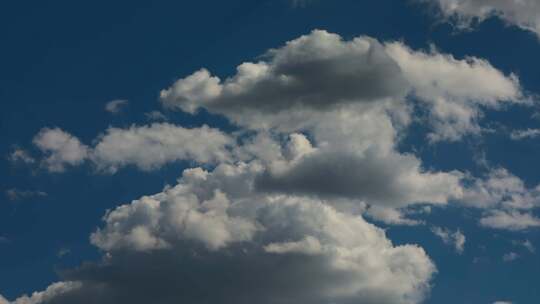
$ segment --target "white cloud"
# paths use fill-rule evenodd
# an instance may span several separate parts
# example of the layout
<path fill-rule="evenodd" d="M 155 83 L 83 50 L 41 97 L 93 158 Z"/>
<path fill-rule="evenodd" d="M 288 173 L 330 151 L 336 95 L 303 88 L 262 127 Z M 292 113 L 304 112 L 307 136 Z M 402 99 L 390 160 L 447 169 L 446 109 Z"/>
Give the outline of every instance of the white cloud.
<path fill-rule="evenodd" d="M 454 141 L 469 133 L 476 134 L 482 132 L 478 122 L 482 114 L 482 108 L 498 109 L 506 102 L 520 102 L 522 95 L 518 79 L 515 75 L 506 76 L 485 60 L 471 56 L 461 60 L 455 58 L 451 55 L 442 54 L 434 49 L 430 52 L 414 51 L 402 43 L 396 42 L 385 45 L 387 52 L 399 65 L 405 77 L 411 84 L 414 96 L 424 102 L 430 114 L 429 119 L 434 128 L 430 136 L 431 141 L 448 140 Z"/>
<path fill-rule="evenodd" d="M 497 301 L 492 304 L 513 304 L 513 302 L 505 301 Z"/>
<path fill-rule="evenodd" d="M 45 291 L 39 292 L 35 292 L 28 296 L 26 295 L 18 298 L 10 304 L 33 304 L 50 303 L 51 301 L 55 301 L 60 298 L 65 294 L 76 290 L 81 287 L 81 284 L 77 282 L 60 282 L 50 285 Z M 2 303 L 0 298 L 0 304 Z"/>
<path fill-rule="evenodd" d="M 483 216 L 480 220 L 480 224 L 486 227 L 498 229 L 505 229 L 515 231 L 525 230 L 531 228 L 540 227 L 540 219 L 531 213 L 516 211 L 514 210 L 512 211 L 492 210 L 483 215 Z"/>
<path fill-rule="evenodd" d="M 79 139 L 69 134 L 58 128 L 44 128 L 34 137 L 33 141 L 34 145 L 46 155 L 46 158 L 42 161 L 42 165 L 50 171 L 53 172 L 63 172 L 67 166 L 81 165 L 88 156 L 88 147 L 81 143 Z"/>
<path fill-rule="evenodd" d="M 284 195 L 265 195 L 252 191 L 252 179 L 262 168 L 256 163 L 220 166 L 210 173 L 199 168 L 186 170 L 179 184 L 155 195 L 146 196 L 108 212 L 104 218 L 105 226 L 92 235 L 92 242 L 108 254 L 103 264 L 77 270 L 68 275 L 69 280 L 81 280 L 81 287 L 63 296 L 73 302 L 58 298 L 47 303 L 89 303 L 88 294 L 93 294 L 92 301 L 108 304 L 120 297 L 130 303 L 166 302 L 194 302 L 203 301 L 215 303 L 273 303 L 283 301 L 318 303 L 349 303 L 353 302 L 411 304 L 421 302 L 429 290 L 431 278 L 437 269 L 421 248 L 413 245 L 394 246 L 386 236 L 384 231 L 365 221 L 361 216 L 340 212 L 317 199 Z M 145 278 L 144 282 L 127 279 L 134 277 Z M 116 272 L 114 276 L 105 275 L 111 271 Z M 190 289 L 180 288 L 188 284 Z"/>
<path fill-rule="evenodd" d="M 519 140 L 531 138 L 535 138 L 539 136 L 540 136 L 540 129 L 527 129 L 525 130 L 516 130 L 511 133 L 510 136 L 512 140 Z"/>
<path fill-rule="evenodd" d="M 362 112 L 371 107 L 385 107 L 393 112 L 393 118 L 399 117 L 405 122 L 409 121 L 405 99 L 406 94 L 412 94 L 424 102 L 422 106 L 429 110 L 429 120 L 433 127 L 432 140 L 457 140 L 469 133 L 477 134 L 482 130 L 478 124 L 483 108 L 497 109 L 507 102 L 520 102 L 522 95 L 518 79 L 514 74 L 506 76 L 483 59 L 471 57 L 461 60 L 434 50 L 430 53 L 412 50 L 401 43 L 389 43 L 382 45 L 375 39 L 367 37 L 358 37 L 346 42 L 338 35 L 318 30 L 289 42 L 283 47 L 270 50 L 267 55 L 268 60 L 255 63 L 247 62 L 238 66 L 236 75 L 223 80 L 202 69 L 176 82 L 169 88 L 161 91 L 161 100 L 165 106 L 193 113 L 201 108 L 225 115 L 239 124 L 257 129 L 279 128 L 301 130 L 300 124 L 308 124 L 326 113 L 346 108 L 347 112 Z"/>
<path fill-rule="evenodd" d="M 45 158 L 42 162 L 49 171 L 56 172 L 61 172 L 65 170 L 66 165 L 80 165 L 85 161 L 89 160 L 100 170 L 113 173 L 120 168 L 130 165 L 134 165 L 142 170 L 152 170 L 160 167 L 168 163 L 184 160 L 194 161 L 198 163 L 216 163 L 230 158 L 228 147 L 234 143 L 232 138 L 218 130 L 205 126 L 189 129 L 166 123 L 155 123 L 148 126 L 132 126 L 126 129 L 110 128 L 103 134 L 96 139 L 94 147 L 89 147 L 81 143 L 79 139 L 57 128 L 53 129 L 43 128 L 34 139 L 34 144 L 45 154 Z"/>
<path fill-rule="evenodd" d="M 128 107 L 129 102 L 128 100 L 118 99 L 117 100 L 113 100 L 109 102 L 105 105 L 105 111 L 106 111 L 113 114 L 117 114 L 121 112 L 127 105 Z"/>
<path fill-rule="evenodd" d="M 6 300 L 8 299 L 5 299 L 1 294 L 0 297 L 0 304 L 11 304 Z"/>
<path fill-rule="evenodd" d="M 401 225 L 412 226 L 424 224 L 422 221 L 414 220 L 406 218 L 404 214 L 401 210 L 397 209 L 378 206 L 371 206 L 366 210 L 365 215 L 366 215 L 376 220 L 378 220 L 384 223 L 392 225 Z"/>
<path fill-rule="evenodd" d="M 465 235 L 458 229 L 457 231 L 453 232 L 447 229 L 439 227 L 432 227 L 431 231 L 437 236 L 446 244 L 453 245 L 457 253 L 462 254 L 464 250 L 466 239 Z"/>
<path fill-rule="evenodd" d="M 525 30 L 530 31 L 540 36 L 540 3 L 536 0 L 417 0 L 422 2 L 433 3 L 437 5 L 444 18 L 455 20 L 459 27 L 464 28 L 469 28 L 474 22 L 481 22 L 493 16 L 497 16 L 507 23 L 513 25 L 517 26 Z"/>
<path fill-rule="evenodd" d="M 155 123 L 149 126 L 133 126 L 127 129 L 110 128 L 100 137 L 91 152 L 91 160 L 101 169 L 105 169 L 113 172 L 119 168 L 128 165 L 134 165 L 143 170 L 152 170 L 169 163 L 181 160 L 192 160 L 199 163 L 214 163 L 225 160 L 230 157 L 227 147 L 233 143 L 230 137 L 218 130 L 206 126 L 189 129 L 166 123 Z"/>
<path fill-rule="evenodd" d="M 540 206 L 540 185 L 533 188 L 527 188 L 524 182 L 518 177 L 512 174 L 507 170 L 503 168 L 498 168 L 490 171 L 484 180 L 479 178 L 474 179 L 473 183 L 466 188 L 464 195 L 461 201 L 464 205 L 488 209 L 498 208 L 523 210 L 536 208 Z"/>

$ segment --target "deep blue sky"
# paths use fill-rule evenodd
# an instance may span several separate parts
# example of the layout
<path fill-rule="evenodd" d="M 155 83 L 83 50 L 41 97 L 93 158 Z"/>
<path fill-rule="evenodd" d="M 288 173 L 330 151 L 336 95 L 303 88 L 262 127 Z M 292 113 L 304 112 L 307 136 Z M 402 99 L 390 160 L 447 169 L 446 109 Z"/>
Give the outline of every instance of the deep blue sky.
<path fill-rule="evenodd" d="M 158 94 L 176 79 L 204 66 L 220 76 L 229 76 L 240 62 L 254 59 L 269 49 L 317 28 L 337 33 L 347 38 L 366 34 L 381 40 L 402 40 L 414 48 L 429 48 L 430 43 L 459 58 L 469 55 L 485 58 L 501 71 L 518 73 L 525 90 L 540 93 L 539 53 L 540 43 L 534 35 L 505 25 L 496 19 L 490 19 L 471 32 L 458 32 L 447 24 L 437 24 L 426 7 L 399 0 L 363 1 L 315 1 L 303 7 L 293 7 L 289 1 L 240 1 L 23 1 L 3 1 L 0 5 L 0 156 L 0 192 L 13 188 L 46 191 L 48 196 L 13 202 L 0 195 L 0 235 L 10 240 L 0 243 L 0 294 L 10 298 L 44 288 L 57 279 L 56 270 L 99 258 L 98 251 L 89 244 L 88 236 L 98 226 L 106 210 L 146 194 L 160 191 L 166 183 L 174 183 L 185 164 L 174 164 L 156 172 L 144 173 L 129 168 L 114 175 L 95 174 L 87 168 L 78 168 L 63 174 L 52 174 L 9 163 L 5 158 L 16 145 L 31 149 L 30 140 L 43 127 L 61 127 L 89 143 L 108 126 L 126 126 L 145 122 L 144 112 L 159 109 Z M 540 266 L 537 256 L 513 245 L 510 241 L 529 239 L 540 248 L 540 237 L 537 232 L 523 233 L 496 232 L 479 228 L 471 212 L 449 207 L 443 212 L 435 211 L 432 215 L 442 226 L 463 229 L 467 236 L 467 249 L 463 255 L 456 255 L 425 227 L 389 228 L 389 235 L 396 243 L 413 242 L 421 244 L 440 268 L 428 303 L 490 303 L 496 300 L 512 299 L 516 303 L 538 303 L 540 292 L 535 283 Z M 480 143 L 472 139 L 456 144 L 422 145 L 421 132 L 412 136 L 404 143 L 403 150 L 415 148 L 427 166 L 439 169 L 458 169 L 481 173 L 471 156 L 478 145 L 486 152 L 487 159 L 495 166 L 504 166 L 531 186 L 540 182 L 536 162 L 540 147 L 534 140 L 513 143 L 504 132 L 488 135 Z M 486 114 L 510 129 L 540 126 L 540 121 L 531 119 L 531 108 L 517 108 L 502 113 Z M 224 120 L 203 114 L 196 117 L 170 112 L 171 121 L 186 126 L 206 124 L 224 126 Z M 112 99 L 126 99 L 130 101 L 127 111 L 114 117 L 103 110 L 104 104 Z M 508 251 L 521 252 L 523 257 L 512 263 L 503 263 L 501 256 Z M 60 257 L 58 253 L 63 248 L 70 249 L 70 254 Z"/>

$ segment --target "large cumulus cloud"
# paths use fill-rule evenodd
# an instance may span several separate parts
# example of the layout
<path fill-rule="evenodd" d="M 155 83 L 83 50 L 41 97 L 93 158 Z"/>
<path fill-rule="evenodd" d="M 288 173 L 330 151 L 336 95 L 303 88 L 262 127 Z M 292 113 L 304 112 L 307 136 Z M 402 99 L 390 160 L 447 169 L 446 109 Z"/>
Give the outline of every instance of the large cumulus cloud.
<path fill-rule="evenodd" d="M 145 197 L 114 209 L 105 216 L 105 226 L 92 235 L 93 243 L 106 252 L 103 261 L 65 272 L 63 277 L 75 287 L 50 296 L 45 303 L 171 303 L 175 302 L 204 303 L 394 303 L 419 303 L 429 290 L 430 281 L 436 270 L 432 262 L 421 248 L 413 245 L 394 246 L 385 235 L 384 231 L 368 223 L 359 216 L 340 212 L 319 200 L 302 197 L 278 195 L 264 195 L 254 192 L 249 177 L 261 169 L 256 165 L 241 164 L 237 166 L 222 165 L 213 172 L 207 172 L 199 168 L 187 170 L 178 185 L 155 195 Z"/>

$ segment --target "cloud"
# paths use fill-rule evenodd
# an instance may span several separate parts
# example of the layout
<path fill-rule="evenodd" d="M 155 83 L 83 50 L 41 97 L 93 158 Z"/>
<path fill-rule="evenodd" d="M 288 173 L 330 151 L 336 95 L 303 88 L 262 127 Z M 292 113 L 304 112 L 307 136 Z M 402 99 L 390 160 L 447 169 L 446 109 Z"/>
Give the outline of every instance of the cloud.
<path fill-rule="evenodd" d="M 454 21 L 461 28 L 470 28 L 472 24 L 483 21 L 494 16 L 498 17 L 508 24 L 513 25 L 536 34 L 540 37 L 540 3 L 535 0 L 441 0 L 418 0 L 418 1 L 435 4 L 438 8 L 444 18 Z"/>
<path fill-rule="evenodd" d="M 461 205 L 483 209 L 483 214 L 480 223 L 484 227 L 517 231 L 540 226 L 540 219 L 535 216 L 531 211 L 540 207 L 540 185 L 533 188 L 527 188 L 523 181 L 503 168 L 498 168 L 490 171 L 485 178 L 476 178 L 464 186 L 463 197 L 458 201 Z"/>
<path fill-rule="evenodd" d="M 16 163 L 17 162 L 21 162 L 27 164 L 32 164 L 36 162 L 36 161 L 28 152 L 24 150 L 19 148 L 15 148 L 10 154 L 8 157 L 8 161 Z"/>
<path fill-rule="evenodd" d="M 402 43 L 396 42 L 386 44 L 386 51 L 399 65 L 405 77 L 411 85 L 414 96 L 423 102 L 429 113 L 429 121 L 434 128 L 429 137 L 431 141 L 449 140 L 454 141 L 458 140 L 465 134 L 479 134 L 482 130 L 477 121 L 482 117 L 482 108 L 497 109 L 507 103 L 521 103 L 522 95 L 519 81 L 514 74 L 507 76 L 495 68 L 488 61 L 474 57 L 467 57 L 463 59 L 457 59 L 450 55 L 440 53 L 434 48 L 430 52 L 414 51 Z"/>
<path fill-rule="evenodd" d="M 93 147 L 89 147 L 81 143 L 79 139 L 66 132 L 59 129 L 42 129 L 34 139 L 34 144 L 45 154 L 45 158 L 42 162 L 47 169 L 52 172 L 61 172 L 65 170 L 66 165 L 80 165 L 87 161 L 91 161 L 99 170 L 114 173 L 120 168 L 131 165 L 146 171 L 158 168 L 168 163 L 184 160 L 194 161 L 198 163 L 214 163 L 225 160 L 230 157 L 227 147 L 233 143 L 232 138 L 218 130 L 205 126 L 189 129 L 166 123 L 155 123 L 148 126 L 134 126 L 124 129 L 109 127 L 106 132 L 97 138 Z"/>
<path fill-rule="evenodd" d="M 528 240 L 526 240 L 520 243 L 520 244 L 526 248 L 530 253 L 535 253 L 536 251 L 536 249 L 532 242 Z"/>
<path fill-rule="evenodd" d="M 510 136 L 512 140 L 520 140 L 532 138 L 536 138 L 536 137 L 540 136 L 540 129 L 527 129 L 525 130 L 516 130 L 511 133 Z"/>
<path fill-rule="evenodd" d="M 483 59 L 470 57 L 460 60 L 433 50 L 429 53 L 413 50 L 398 42 L 382 44 L 373 38 L 362 36 L 345 42 L 339 35 L 316 29 L 309 34 L 288 42 L 285 46 L 267 51 L 266 61 L 246 62 L 238 66 L 236 74 L 223 80 L 203 69 L 177 81 L 169 88 L 161 91 L 161 101 L 166 107 L 179 109 L 192 114 L 202 107 L 214 113 L 223 114 L 238 124 L 256 129 L 285 128 L 293 121 L 301 121 L 320 116 L 321 112 L 337 111 L 344 108 L 351 112 L 364 111 L 369 107 L 391 107 L 397 116 L 407 119 L 406 95 L 412 95 L 425 102 L 421 105 L 427 109 L 433 129 L 431 136 L 432 141 L 445 140 L 458 140 L 465 134 L 478 134 L 481 130 L 478 124 L 483 108 L 496 109 L 508 102 L 519 102 L 522 97 L 519 81 L 515 75 L 506 76 Z"/>
<path fill-rule="evenodd" d="M 431 227 L 431 231 L 437 236 L 446 244 L 453 245 L 457 253 L 462 254 L 464 250 L 466 239 L 465 235 L 458 229 L 457 231 L 453 232 L 447 229 L 439 227 Z"/>
<path fill-rule="evenodd" d="M 22 200 L 31 198 L 36 197 L 44 197 L 48 195 L 47 193 L 42 191 L 22 190 L 14 188 L 5 191 L 5 193 L 9 200 L 14 201 Z"/>
<path fill-rule="evenodd" d="M 189 129 L 166 123 L 155 123 L 149 126 L 132 126 L 128 129 L 110 128 L 98 139 L 97 143 L 92 149 L 90 158 L 99 168 L 113 172 L 122 167 L 129 165 L 134 165 L 143 170 L 150 170 L 161 167 L 165 164 L 182 160 L 192 160 L 199 163 L 213 163 L 225 160 L 230 156 L 227 147 L 233 143 L 230 137 L 218 130 L 205 126 Z"/>
<path fill-rule="evenodd" d="M 502 259 L 503 259 L 504 262 L 511 262 L 519 258 L 520 257 L 517 253 L 513 252 L 509 252 L 509 253 L 504 254 Z"/>
<path fill-rule="evenodd" d="M 378 206 L 376 205 L 372 205 L 366 210 L 365 215 L 369 217 L 382 222 L 386 224 L 393 225 L 399 225 L 412 226 L 421 225 L 425 223 L 417 220 L 408 219 L 402 211 L 398 209 Z"/>
<path fill-rule="evenodd" d="M 486 213 L 480 220 L 480 224 L 486 227 L 498 229 L 505 229 L 515 231 L 525 230 L 531 228 L 540 227 L 540 218 L 536 217 L 531 213 L 517 211 L 513 210 L 513 211 L 494 210 Z"/>
<path fill-rule="evenodd" d="M 166 123 L 108 129 L 88 146 L 61 129 L 43 129 L 33 141 L 45 155 L 43 163 L 53 172 L 88 161 L 102 172 L 114 172 L 126 166 L 135 166 L 142 170 L 155 170 L 171 162 L 184 161 L 205 167 L 185 170 L 177 185 L 165 187 L 162 192 L 119 205 L 103 217 L 104 224 L 90 235 L 91 243 L 103 252 L 103 260 L 61 272 L 64 283 L 53 284 L 46 291 L 17 299 L 21 303 L 134 303 L 318 303 L 413 304 L 422 302 L 429 292 L 436 267 L 421 247 L 414 245 L 393 245 L 383 230 L 366 221 L 362 214 L 389 224 L 414 225 L 422 222 L 406 218 L 408 207 L 420 203 L 444 205 L 456 201 L 465 205 L 469 198 L 483 206 L 487 216 L 492 216 L 496 210 L 530 210 L 536 206 L 536 193 L 507 171 L 497 171 L 491 176 L 466 183 L 467 175 L 459 171 L 443 172 L 425 168 L 420 159 L 413 154 L 400 152 L 397 147 L 417 113 L 417 102 L 427 115 L 432 131 L 431 140 L 456 140 L 481 129 L 478 121 L 484 108 L 497 109 L 509 101 L 518 102 L 521 93 L 517 77 L 500 73 L 486 61 L 475 58 L 458 59 L 437 52 L 414 51 L 401 43 L 383 44 L 372 38 L 359 37 L 346 42 L 338 35 L 322 31 L 315 31 L 268 52 L 260 62 L 240 64 L 235 75 L 223 80 L 202 69 L 177 81 L 160 94 L 164 106 L 194 113 L 201 109 L 223 115 L 240 127 L 240 131 L 230 134 L 206 126 L 190 129 Z M 460 252 L 464 250 L 465 235 L 435 227 L 434 232 Z M 514 226 L 484 218 L 484 226 L 509 228 Z"/>
<path fill-rule="evenodd" d="M 105 111 L 106 111 L 112 114 L 117 114 L 121 112 L 125 107 L 129 105 L 129 101 L 128 100 L 116 99 L 118 100 L 113 100 L 109 102 L 105 105 Z"/>
<path fill-rule="evenodd" d="M 492 304 L 513 304 L 513 302 L 505 301 L 497 301 Z"/>
<path fill-rule="evenodd" d="M 467 186 L 461 201 L 464 205 L 482 208 L 486 209 L 493 208 L 516 209 L 520 210 L 537 208 L 540 204 L 540 185 L 533 188 L 527 188 L 524 182 L 518 177 L 512 174 L 507 170 L 503 168 L 491 169 L 485 178 L 475 178 L 471 184 Z"/>
<path fill-rule="evenodd" d="M 44 128 L 33 138 L 33 143 L 40 151 L 46 155 L 45 159 L 42 161 L 42 165 L 48 170 L 52 172 L 63 172 L 67 166 L 74 166 L 82 164 L 88 156 L 88 147 L 81 143 L 79 139 L 64 131 L 58 128 Z"/>
<path fill-rule="evenodd" d="M 52 304 L 71 303 L 169 303 L 173 302 L 244 303 L 355 303 L 420 303 L 429 290 L 431 279 L 436 270 L 432 262 L 421 248 L 413 245 L 394 246 L 386 236 L 384 231 L 365 221 L 361 216 L 341 212 L 317 199 L 284 195 L 269 195 L 253 192 L 252 179 L 261 169 L 256 163 L 232 165 L 220 164 L 212 173 L 199 168 L 186 170 L 178 184 L 152 196 L 146 196 L 108 212 L 104 218 L 105 226 L 92 235 L 92 242 L 106 253 L 102 262 L 87 265 L 62 273 L 66 281 L 78 282 L 80 286 L 47 301 Z"/>
<path fill-rule="evenodd" d="M 31 293 L 33 294 L 29 296 L 25 295 L 16 299 L 17 300 L 10 302 L 6 302 L 12 304 L 34 304 L 49 303 L 54 302 L 57 298 L 61 297 L 65 294 L 76 290 L 81 287 L 81 283 L 77 282 L 59 282 L 50 285 L 45 291 Z M 2 304 L 2 300 L 0 297 L 0 304 Z"/>
<path fill-rule="evenodd" d="M 152 111 L 150 112 L 144 113 L 145 116 L 147 120 L 152 121 L 167 121 L 168 119 L 162 112 L 158 111 Z"/>
<path fill-rule="evenodd" d="M 388 207 L 404 207 L 410 204 L 427 202 L 437 204 L 446 204 L 451 197 L 460 195 L 461 188 L 459 182 L 461 176 L 457 173 L 433 173 L 422 170 L 419 160 L 409 155 L 393 154 L 381 158 L 376 152 L 368 151 L 364 154 L 346 153 L 338 151 L 331 151 L 327 152 L 316 152 L 306 156 L 295 164 L 282 171 L 274 172 L 267 172 L 257 180 L 256 185 L 260 190 L 274 192 L 282 192 L 298 194 L 313 194 L 323 197 L 342 197 L 359 200 Z"/>
<path fill-rule="evenodd" d="M 310 34 L 288 42 L 285 47 L 270 50 L 266 56 L 270 58 L 269 62 L 245 63 L 237 67 L 237 74 L 223 81 L 202 69 L 183 79 L 178 80 L 172 87 L 161 92 L 161 99 L 166 106 L 179 108 L 192 114 L 197 108 L 204 107 L 217 112 L 223 112 L 231 115 L 237 112 L 243 113 L 246 109 L 270 113 L 302 108 L 322 110 L 342 104 L 360 102 L 370 102 L 405 93 L 407 88 L 406 80 L 402 76 L 396 63 L 387 56 L 382 45 L 375 40 L 367 37 L 360 37 L 350 41 L 343 41 L 339 35 L 329 33 L 325 31 L 316 30 Z"/>

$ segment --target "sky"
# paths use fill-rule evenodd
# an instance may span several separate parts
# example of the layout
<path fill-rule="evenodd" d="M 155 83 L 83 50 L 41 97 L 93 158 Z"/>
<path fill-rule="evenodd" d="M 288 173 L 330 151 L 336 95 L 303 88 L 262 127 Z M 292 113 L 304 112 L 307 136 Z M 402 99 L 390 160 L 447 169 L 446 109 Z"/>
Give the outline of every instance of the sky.
<path fill-rule="evenodd" d="M 356 0 L 165 1 L 11 1 L 0 4 L 0 171 L 0 304 L 232 303 L 439 304 L 524 304 L 540 302 L 536 279 L 540 269 L 537 249 L 540 245 L 540 176 L 536 165 L 540 147 L 540 79 L 537 56 L 540 52 L 540 4 L 534 0 Z"/>

